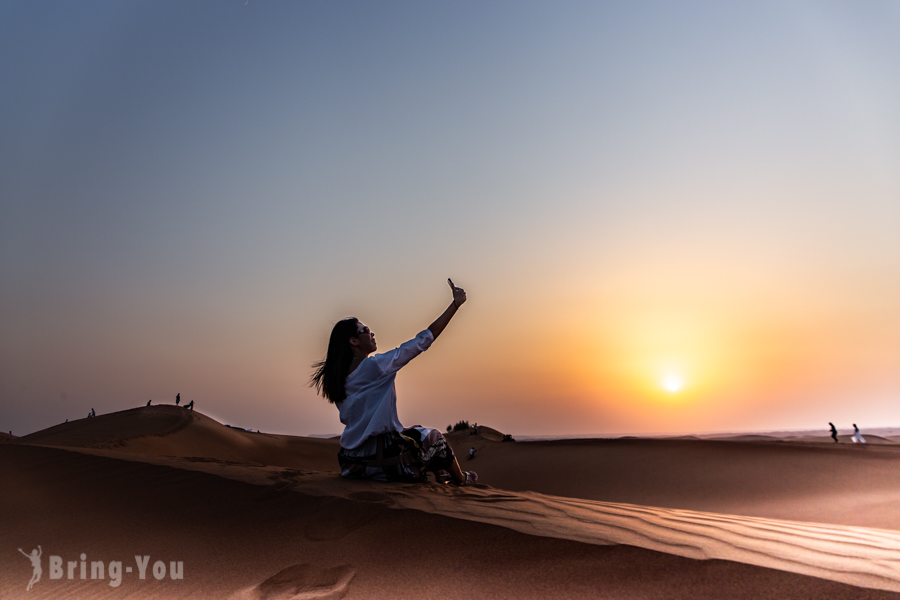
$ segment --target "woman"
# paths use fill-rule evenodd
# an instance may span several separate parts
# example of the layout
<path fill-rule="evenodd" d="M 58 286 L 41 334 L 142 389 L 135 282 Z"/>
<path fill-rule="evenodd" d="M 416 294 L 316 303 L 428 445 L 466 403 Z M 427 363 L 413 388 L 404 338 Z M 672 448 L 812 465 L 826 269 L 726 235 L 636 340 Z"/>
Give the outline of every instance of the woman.
<path fill-rule="evenodd" d="M 395 379 L 397 371 L 422 352 L 428 349 L 466 300 L 465 291 L 448 280 L 454 300 L 435 321 L 413 339 L 388 352 L 372 355 L 377 349 L 374 332 L 353 317 L 340 320 L 332 330 L 325 360 L 315 364 L 311 385 L 339 409 L 341 422 L 345 425 L 338 457 L 343 477 L 370 478 L 383 481 L 425 481 L 428 471 L 434 472 L 438 482 L 454 482 L 459 485 L 471 485 L 477 481 L 477 473 L 462 471 L 449 445 L 438 430 L 416 426 L 404 429 L 397 417 Z"/>

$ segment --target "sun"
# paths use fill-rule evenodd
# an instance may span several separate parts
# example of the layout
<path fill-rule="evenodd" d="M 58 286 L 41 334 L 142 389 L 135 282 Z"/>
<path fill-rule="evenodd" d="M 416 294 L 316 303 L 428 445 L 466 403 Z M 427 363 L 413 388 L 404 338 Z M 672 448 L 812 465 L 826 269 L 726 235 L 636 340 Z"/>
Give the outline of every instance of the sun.
<path fill-rule="evenodd" d="M 664 390 L 672 394 L 678 393 L 684 386 L 683 378 L 677 374 L 671 373 L 664 376 L 661 382 L 661 385 Z"/>

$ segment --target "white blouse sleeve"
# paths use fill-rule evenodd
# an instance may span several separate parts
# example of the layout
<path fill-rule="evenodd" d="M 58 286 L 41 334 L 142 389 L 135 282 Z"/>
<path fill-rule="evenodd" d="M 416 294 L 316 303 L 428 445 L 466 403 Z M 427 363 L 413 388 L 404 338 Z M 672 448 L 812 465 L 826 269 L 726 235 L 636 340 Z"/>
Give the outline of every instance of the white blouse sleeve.
<path fill-rule="evenodd" d="M 394 373 L 404 366 L 421 353 L 429 348 L 434 340 L 434 336 L 429 329 L 425 329 L 411 340 L 402 344 L 398 347 L 382 354 L 378 354 L 371 357 L 375 362 L 384 375 L 389 375 Z"/>

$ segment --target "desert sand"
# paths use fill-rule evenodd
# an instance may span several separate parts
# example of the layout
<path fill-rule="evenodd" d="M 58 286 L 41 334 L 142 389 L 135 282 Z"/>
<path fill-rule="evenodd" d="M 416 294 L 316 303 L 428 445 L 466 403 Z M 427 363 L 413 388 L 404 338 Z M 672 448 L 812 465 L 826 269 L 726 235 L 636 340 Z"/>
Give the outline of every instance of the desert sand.
<path fill-rule="evenodd" d="M 482 426 L 477 437 L 461 431 L 447 436 L 464 467 L 479 472 L 479 485 L 470 487 L 343 480 L 337 472 L 338 441 L 233 430 L 198 412 L 164 405 L 133 409 L 67 423 L 0 444 L 2 570 L 0 598 L 637 598 L 900 598 L 900 446 L 887 439 L 880 445 L 833 444 L 828 438 L 781 440 L 765 436 L 723 439 L 624 439 L 502 443 L 502 433 Z M 33 566 L 16 549 L 31 550 L 42 545 L 43 576 L 26 592 Z M 162 561 L 166 576 L 139 578 L 135 556 Z M 50 578 L 49 556 L 73 562 L 73 577 Z M 110 560 L 134 568 L 111 587 Z M 104 561 L 105 577 L 90 578 L 91 562 Z M 171 579 L 172 564 L 181 561 L 183 579 Z M 465 460 L 469 447 L 476 447 L 476 459 Z M 85 553 L 86 579 L 78 572 Z"/>

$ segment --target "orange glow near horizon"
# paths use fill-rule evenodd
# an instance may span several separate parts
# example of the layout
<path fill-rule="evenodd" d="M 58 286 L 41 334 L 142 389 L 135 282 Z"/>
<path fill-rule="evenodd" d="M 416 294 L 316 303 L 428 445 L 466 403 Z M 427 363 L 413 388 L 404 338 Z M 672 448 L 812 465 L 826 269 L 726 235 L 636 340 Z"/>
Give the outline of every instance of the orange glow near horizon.
<path fill-rule="evenodd" d="M 696 402 L 706 396 L 717 387 L 716 383 L 729 368 L 722 360 L 724 343 L 715 323 L 690 312 L 654 310 L 622 312 L 614 324 L 607 325 L 603 335 L 605 346 L 602 359 L 603 364 L 597 377 L 605 387 L 610 384 L 622 394 L 649 404 L 648 411 L 654 405 L 675 403 L 682 406 Z"/>
<path fill-rule="evenodd" d="M 606 276 L 601 286 L 573 275 L 521 302 L 516 290 L 497 287 L 499 294 L 489 300 L 503 310 L 499 323 L 479 318 L 480 304 L 454 324 L 452 336 L 435 344 L 429 357 L 414 367 L 414 394 L 422 399 L 421 420 L 427 407 L 442 405 L 434 399 L 444 398 L 485 423 L 520 422 L 528 414 L 541 414 L 541 421 L 531 431 L 559 429 L 571 432 L 689 432 L 770 427 L 773 422 L 817 422 L 838 413 L 857 414 L 852 406 L 825 405 L 823 400 L 847 394 L 855 382 L 882 373 L 871 387 L 878 394 L 884 386 L 887 335 L 875 328 L 868 313 L 841 317 L 844 298 L 814 288 L 799 290 L 789 282 L 765 286 L 696 275 L 686 282 L 660 281 L 651 267 L 635 268 L 625 277 Z M 695 284 L 715 279 L 716 287 Z M 413 384 L 406 374 L 400 385 Z M 890 313 L 887 303 L 880 314 Z"/>

